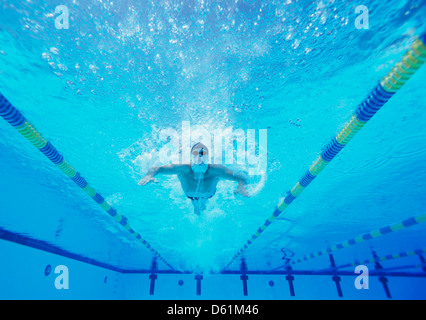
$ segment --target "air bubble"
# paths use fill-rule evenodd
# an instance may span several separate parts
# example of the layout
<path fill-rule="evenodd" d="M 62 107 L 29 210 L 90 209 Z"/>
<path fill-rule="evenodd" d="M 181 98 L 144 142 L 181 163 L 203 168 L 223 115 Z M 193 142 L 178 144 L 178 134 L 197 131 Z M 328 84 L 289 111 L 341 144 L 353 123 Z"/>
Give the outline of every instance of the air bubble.
<path fill-rule="evenodd" d="M 42 59 L 46 61 L 50 61 L 52 58 L 50 54 L 45 52 L 46 53 L 42 53 Z"/>
<path fill-rule="evenodd" d="M 50 50 L 51 53 L 55 54 L 59 54 L 59 49 L 55 47 L 51 47 Z"/>

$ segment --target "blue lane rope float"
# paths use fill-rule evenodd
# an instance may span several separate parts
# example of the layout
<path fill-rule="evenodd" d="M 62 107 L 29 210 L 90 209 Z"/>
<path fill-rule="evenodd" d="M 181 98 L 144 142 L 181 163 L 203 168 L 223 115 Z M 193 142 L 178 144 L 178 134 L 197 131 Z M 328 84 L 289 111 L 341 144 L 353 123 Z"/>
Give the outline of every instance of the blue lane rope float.
<path fill-rule="evenodd" d="M 29 141 L 54 164 L 78 186 L 86 193 L 103 209 L 141 243 L 152 252 L 152 254 L 164 262 L 169 268 L 174 269 L 156 250 L 152 248 L 150 244 L 138 233 L 131 228 L 127 218 L 120 214 L 104 200 L 104 198 L 86 181 L 84 177 L 71 166 L 50 142 L 46 141 L 43 137 L 27 119 L 23 116 L 21 112 L 17 109 L 0 93 L 0 115 L 25 138 Z"/>
<path fill-rule="evenodd" d="M 421 223 L 426 222 L 426 214 L 416 217 L 412 217 L 396 224 L 379 229 L 348 240 L 337 244 L 333 246 L 319 251 L 314 253 L 309 254 L 300 259 L 294 260 L 289 263 L 293 265 L 299 263 L 318 257 L 329 254 L 338 250 L 348 247 L 352 246 L 359 243 L 377 238 L 381 236 L 385 235 L 408 228 Z"/>
<path fill-rule="evenodd" d="M 233 257 L 229 263 L 225 266 L 226 270 L 260 235 L 305 189 L 319 174 L 327 165 L 349 142 L 364 126 L 376 113 L 405 83 L 421 66 L 426 61 L 426 34 L 423 34 L 414 42 L 409 50 L 405 53 L 400 62 L 396 64 L 392 70 L 384 77 L 357 108 L 343 128 L 323 149 L 319 157 L 313 163 L 309 169 L 296 184 L 291 190 L 287 192 L 286 196 L 280 199 L 272 215 L 258 229 L 237 253 Z"/>
<path fill-rule="evenodd" d="M 422 248 L 424 249 L 411 250 L 411 251 L 400 252 L 396 254 L 391 254 L 383 256 L 376 258 L 366 259 L 362 261 L 358 261 L 341 265 L 336 267 L 338 269 L 357 266 L 358 265 L 362 265 L 374 263 L 378 261 L 385 261 L 408 257 L 411 256 L 420 256 L 425 253 L 426 253 L 426 248 Z M 418 265 L 421 267 L 426 267 L 426 265 Z"/>

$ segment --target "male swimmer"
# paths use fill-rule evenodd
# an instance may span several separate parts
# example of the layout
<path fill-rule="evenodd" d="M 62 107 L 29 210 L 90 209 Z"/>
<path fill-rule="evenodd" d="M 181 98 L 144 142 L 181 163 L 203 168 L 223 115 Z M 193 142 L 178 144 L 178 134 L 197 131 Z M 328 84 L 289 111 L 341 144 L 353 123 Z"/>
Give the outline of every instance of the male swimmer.
<path fill-rule="evenodd" d="M 247 179 L 246 175 L 241 173 L 237 173 L 221 165 L 213 164 L 208 164 L 208 150 L 206 146 L 199 142 L 194 145 L 191 150 L 191 164 L 173 164 L 156 167 L 152 167 L 144 177 L 139 181 L 138 185 L 145 185 L 151 182 L 158 182 L 155 178 L 156 174 L 177 175 L 181 183 L 184 192 L 189 199 L 191 199 L 194 207 L 194 213 L 198 215 L 206 208 L 206 200 L 214 196 L 220 178 L 239 182 L 237 188 L 234 192 L 249 198 L 249 195 L 245 187 Z"/>

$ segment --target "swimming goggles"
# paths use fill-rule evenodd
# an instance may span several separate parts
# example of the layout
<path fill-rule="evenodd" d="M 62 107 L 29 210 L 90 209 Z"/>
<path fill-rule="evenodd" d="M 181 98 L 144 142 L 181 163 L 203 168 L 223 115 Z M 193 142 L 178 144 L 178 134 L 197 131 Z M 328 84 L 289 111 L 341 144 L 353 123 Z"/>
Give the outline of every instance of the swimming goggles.
<path fill-rule="evenodd" d="M 196 149 L 192 151 L 192 155 L 196 156 L 200 155 L 198 156 L 203 157 L 206 153 L 207 155 L 207 151 L 202 148 L 198 149 Z"/>

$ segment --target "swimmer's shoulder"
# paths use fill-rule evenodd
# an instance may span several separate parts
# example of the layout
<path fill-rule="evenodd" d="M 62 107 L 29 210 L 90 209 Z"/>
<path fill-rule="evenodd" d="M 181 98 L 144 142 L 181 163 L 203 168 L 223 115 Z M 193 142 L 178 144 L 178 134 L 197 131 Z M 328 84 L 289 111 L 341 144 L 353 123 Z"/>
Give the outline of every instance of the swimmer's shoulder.
<path fill-rule="evenodd" d="M 210 175 L 219 176 L 223 174 L 223 173 L 226 169 L 227 168 L 222 165 L 216 164 L 209 164 L 208 170 L 208 174 Z"/>
<path fill-rule="evenodd" d="M 177 173 L 182 174 L 186 174 L 191 172 L 191 168 L 189 164 L 175 164 L 173 166 Z"/>

